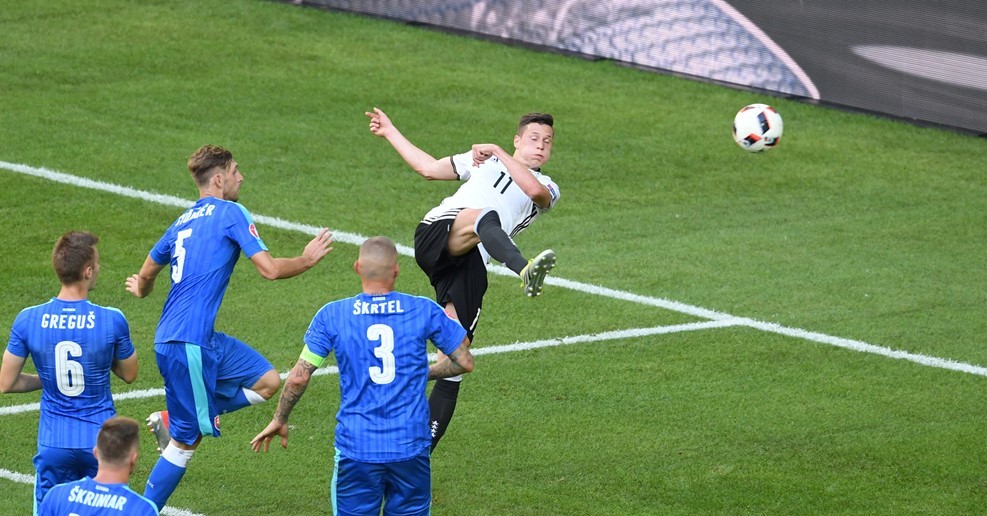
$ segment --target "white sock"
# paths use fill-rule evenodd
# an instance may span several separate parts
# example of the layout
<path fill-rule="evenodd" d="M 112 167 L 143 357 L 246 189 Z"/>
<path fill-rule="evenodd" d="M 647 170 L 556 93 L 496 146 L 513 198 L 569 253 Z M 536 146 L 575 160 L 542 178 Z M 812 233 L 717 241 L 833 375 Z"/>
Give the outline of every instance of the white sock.
<path fill-rule="evenodd" d="M 250 389 L 246 388 L 241 388 L 245 396 L 250 405 L 256 405 L 262 403 L 266 401 L 266 399 L 256 392 Z"/>
<path fill-rule="evenodd" d="M 161 457 L 176 466 L 182 468 L 186 468 L 188 463 L 192 456 L 195 450 L 186 450 L 172 445 L 170 445 L 162 452 Z"/>

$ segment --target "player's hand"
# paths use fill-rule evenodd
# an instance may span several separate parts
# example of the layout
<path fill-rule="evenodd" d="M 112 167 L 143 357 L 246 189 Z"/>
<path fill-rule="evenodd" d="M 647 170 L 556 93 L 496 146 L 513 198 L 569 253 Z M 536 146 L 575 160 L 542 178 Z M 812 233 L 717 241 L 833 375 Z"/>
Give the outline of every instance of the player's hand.
<path fill-rule="evenodd" d="M 495 144 L 474 144 L 472 148 L 473 166 L 478 166 L 494 155 L 494 153 L 500 148 Z"/>
<path fill-rule="evenodd" d="M 139 283 L 139 278 L 137 274 L 133 274 L 125 280 L 126 291 L 128 291 L 137 297 L 143 297 L 140 292 Z"/>
<path fill-rule="evenodd" d="M 369 126 L 371 133 L 377 136 L 386 136 L 394 127 L 390 120 L 384 112 L 378 108 L 374 107 L 372 112 L 364 112 L 370 118 L 370 122 Z"/>
<path fill-rule="evenodd" d="M 306 246 L 303 252 L 303 256 L 305 256 L 313 266 L 319 262 L 326 255 L 333 250 L 332 244 L 334 241 L 333 235 L 328 228 L 323 228 Z"/>
<path fill-rule="evenodd" d="M 268 451 L 271 440 L 277 435 L 281 435 L 281 446 L 286 449 L 288 440 L 288 427 L 287 423 L 280 423 L 273 419 L 264 430 L 254 437 L 250 444 L 255 453 L 261 451 L 262 446 L 264 453 Z"/>

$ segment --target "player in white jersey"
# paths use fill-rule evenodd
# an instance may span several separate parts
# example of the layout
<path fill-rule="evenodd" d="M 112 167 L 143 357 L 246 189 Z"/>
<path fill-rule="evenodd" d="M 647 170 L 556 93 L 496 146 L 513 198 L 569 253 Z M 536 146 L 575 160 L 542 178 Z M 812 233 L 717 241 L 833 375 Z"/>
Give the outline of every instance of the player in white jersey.
<path fill-rule="evenodd" d="M 551 157 L 554 135 L 554 119 L 550 114 L 532 113 L 521 116 L 513 142 L 515 150 L 510 154 L 496 144 L 484 143 L 473 145 L 469 152 L 437 159 L 408 140 L 379 108 L 374 108 L 373 112 L 367 112 L 371 132 L 386 139 L 412 169 L 428 180 L 458 180 L 464 182 L 455 193 L 425 215 L 415 232 L 415 257 L 420 268 L 427 274 L 436 293 L 436 301 L 465 327 L 472 342 L 487 287 L 486 264 L 492 257 L 520 275 L 526 295 L 533 297 L 540 295 L 546 274 L 555 266 L 556 257 L 553 251 L 545 250 L 530 261 L 525 258 L 512 240 L 542 213 L 552 208 L 559 199 L 559 187 L 539 169 Z M 432 449 L 438 443 L 452 417 L 458 395 L 460 377 L 437 381 L 430 397 L 431 421 L 433 433 Z"/>

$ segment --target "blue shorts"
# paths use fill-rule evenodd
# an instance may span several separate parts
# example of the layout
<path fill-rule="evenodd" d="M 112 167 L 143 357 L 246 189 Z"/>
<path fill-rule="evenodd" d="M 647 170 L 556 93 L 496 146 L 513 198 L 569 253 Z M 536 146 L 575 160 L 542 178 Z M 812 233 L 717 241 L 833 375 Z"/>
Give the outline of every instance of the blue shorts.
<path fill-rule="evenodd" d="M 242 388 L 252 386 L 274 366 L 261 355 L 241 341 L 222 333 L 215 332 L 209 348 L 187 343 L 174 342 L 155 345 L 157 363 L 165 385 L 165 399 L 169 417 L 169 434 L 176 441 L 191 445 L 197 441 L 200 435 L 219 437 L 217 398 L 231 398 Z"/>
<path fill-rule="evenodd" d="M 431 490 L 431 475 L 429 451 L 427 447 L 422 454 L 404 461 L 385 463 L 370 463 L 358 461 L 344 457 L 338 449 L 335 450 L 335 462 L 331 487 L 332 513 L 344 516 L 363 515 L 378 516 L 383 502 L 384 515 L 423 516 L 430 514 Z"/>
<path fill-rule="evenodd" d="M 98 463 L 93 453 L 93 449 L 75 449 L 47 447 L 38 445 L 38 454 L 32 459 L 36 471 L 35 486 L 35 503 L 39 504 L 48 490 L 60 483 L 75 481 L 87 476 L 94 477 L 98 469 Z"/>

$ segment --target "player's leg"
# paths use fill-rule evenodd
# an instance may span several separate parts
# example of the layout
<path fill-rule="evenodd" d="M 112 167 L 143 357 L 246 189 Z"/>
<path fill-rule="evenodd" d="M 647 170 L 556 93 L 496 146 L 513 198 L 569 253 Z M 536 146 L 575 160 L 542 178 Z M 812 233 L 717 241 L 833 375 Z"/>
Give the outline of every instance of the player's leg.
<path fill-rule="evenodd" d="M 462 256 L 452 256 L 448 248 L 449 240 L 453 225 L 459 218 L 457 214 L 447 218 L 419 224 L 415 233 L 415 258 L 420 268 L 425 272 L 436 292 L 436 301 L 446 309 L 450 316 L 459 320 L 466 330 L 471 341 L 480 309 L 483 294 L 486 289 L 486 269 L 481 255 L 475 245 Z M 430 427 L 432 434 L 432 449 L 437 445 L 452 418 L 456 406 L 462 376 L 453 378 L 436 380 L 429 397 L 430 413 Z M 460 281 L 460 276 L 470 270 L 482 283 L 471 289 L 465 288 L 473 283 Z M 459 284 L 454 297 L 452 290 Z"/>
<path fill-rule="evenodd" d="M 502 227 L 499 215 L 496 211 L 488 208 L 483 210 L 471 209 L 463 209 L 457 216 L 450 230 L 448 248 L 453 255 L 464 254 L 468 246 L 475 246 L 477 237 L 489 256 L 502 263 L 521 277 L 523 290 L 528 297 L 540 296 L 547 275 L 555 266 L 556 256 L 553 250 L 546 250 L 530 260 L 526 259 Z"/>
<path fill-rule="evenodd" d="M 451 273 L 435 284 L 438 299 L 442 299 L 447 313 L 452 317 L 457 319 L 466 330 L 469 341 L 473 342 L 476 329 L 482 308 L 482 300 L 487 288 L 486 266 L 478 249 L 475 248 L 466 255 L 456 258 L 457 267 Z M 430 428 L 432 432 L 432 443 L 431 447 L 433 451 L 447 429 L 453 417 L 461 388 L 462 375 L 454 377 L 436 380 L 429 397 L 430 415 Z"/>
<path fill-rule="evenodd" d="M 426 516 L 430 513 L 431 491 L 431 476 L 430 461 L 428 451 L 409 460 L 387 464 L 388 474 L 385 484 L 384 496 L 385 500 L 383 514 L 388 515 Z"/>
<path fill-rule="evenodd" d="M 473 230 L 483 244 L 484 248 L 491 257 L 500 262 L 519 275 L 528 263 L 528 261 L 501 226 L 501 221 L 497 211 L 488 208 L 483 210 L 476 216 Z M 464 215 L 465 210 L 460 215 Z"/>
<path fill-rule="evenodd" d="M 50 447 L 39 445 L 37 455 L 32 459 L 36 472 L 35 481 L 35 492 L 34 513 L 37 514 L 38 506 L 48 490 L 58 484 L 78 480 L 86 476 L 94 477 L 98 470 L 98 464 L 91 449 L 64 448 Z"/>
<path fill-rule="evenodd" d="M 188 463 L 203 435 L 221 436 L 217 425 L 218 410 L 213 400 L 215 394 L 217 362 L 215 354 L 210 349 L 191 344 L 171 343 L 155 345 L 157 364 L 165 382 L 165 397 L 169 420 L 170 443 L 164 450 L 149 475 L 143 495 L 155 503 L 159 509 L 163 508 L 185 474 Z"/>
<path fill-rule="evenodd" d="M 261 403 L 269 399 L 279 390 L 281 383 L 280 376 L 271 363 L 258 352 L 240 340 L 222 333 L 216 332 L 213 339 L 214 346 L 220 355 L 218 368 L 215 400 L 220 414 L 234 411 L 249 406 Z"/>
<path fill-rule="evenodd" d="M 330 486 L 332 509 L 333 514 L 344 515 L 379 516 L 384 496 L 384 478 L 386 470 L 385 465 L 355 461 L 344 456 L 337 448 L 335 451 L 333 475 Z"/>

